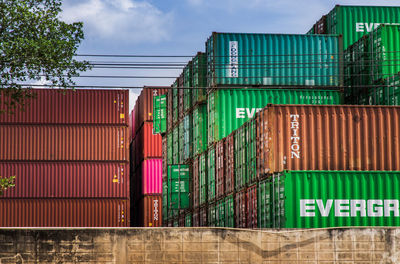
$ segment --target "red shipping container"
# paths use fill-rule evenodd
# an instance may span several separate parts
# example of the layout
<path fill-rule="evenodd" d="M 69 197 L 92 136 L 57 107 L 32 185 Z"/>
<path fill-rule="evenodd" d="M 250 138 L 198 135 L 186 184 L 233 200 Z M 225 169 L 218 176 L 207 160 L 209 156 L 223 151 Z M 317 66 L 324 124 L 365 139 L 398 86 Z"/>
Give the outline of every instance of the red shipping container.
<path fill-rule="evenodd" d="M 199 226 L 203 227 L 207 227 L 208 226 L 207 219 L 207 215 L 208 209 L 205 205 L 204 207 L 200 208 L 199 213 Z"/>
<path fill-rule="evenodd" d="M 129 116 L 129 132 L 130 138 L 129 142 L 132 142 L 135 137 L 136 133 L 135 120 L 135 110 L 132 110 Z"/>
<path fill-rule="evenodd" d="M 224 170 L 225 178 L 225 194 L 227 195 L 233 193 L 234 189 L 235 180 L 234 177 L 234 147 L 234 133 L 232 133 L 226 137 L 225 142 L 225 153 L 224 151 L 225 159 L 225 172 Z"/>
<path fill-rule="evenodd" d="M 36 97 L 25 100 L 25 106 L 24 110 L 19 108 L 12 114 L 0 114 L 0 123 L 5 124 L 85 124 L 107 125 L 105 124 L 123 125 L 128 126 L 129 90 L 97 90 L 47 89 L 33 89 L 28 92 Z M 0 110 L 7 108 L 4 104 L 6 99 L 0 92 Z"/>
<path fill-rule="evenodd" d="M 200 193 L 199 171 L 199 157 L 197 156 L 193 161 L 193 198 L 192 196 L 193 201 L 193 205 L 196 209 L 199 205 Z"/>
<path fill-rule="evenodd" d="M 0 160 L 5 161 L 9 160 L 20 161 L 119 161 L 129 161 L 128 127 L 115 126 L 69 126 L 53 125 L 45 126 L 23 125 L 0 125 Z"/>
<path fill-rule="evenodd" d="M 220 140 L 222 141 L 217 142 L 216 147 L 216 198 L 218 199 L 224 196 L 225 192 L 225 158 L 224 154 L 225 146 L 225 139 Z"/>
<path fill-rule="evenodd" d="M 0 221 L 0 227 L 128 227 L 130 224 L 130 211 L 129 213 L 130 204 L 129 200 L 123 199 L 0 199 L 0 210 L 1 214 Z"/>
<path fill-rule="evenodd" d="M 0 176 L 6 177 L 11 176 L 15 176 L 15 187 L 6 190 L 0 198 L 129 198 L 129 163 L 84 163 L 54 162 L 50 163 L 38 162 L 8 162 L 6 163 L 0 163 Z"/>
<path fill-rule="evenodd" d="M 140 212 L 138 217 L 141 217 L 140 224 L 141 222 L 141 226 L 146 227 L 161 227 L 162 225 L 162 195 L 146 195 L 144 196 L 143 196 L 140 202 Z"/>
<path fill-rule="evenodd" d="M 247 227 L 246 202 L 246 189 L 236 193 L 235 196 L 235 227 L 241 228 L 245 228 Z"/>
<path fill-rule="evenodd" d="M 255 184 L 247 189 L 247 195 L 246 199 L 247 205 L 247 214 L 246 212 L 247 218 L 247 223 L 246 227 L 251 228 L 257 228 L 257 184 Z"/>
<path fill-rule="evenodd" d="M 142 162 L 140 172 L 140 180 L 142 188 L 142 194 L 146 195 L 153 194 L 162 194 L 162 160 L 160 159 L 147 159 Z"/>
<path fill-rule="evenodd" d="M 153 95 L 155 96 L 164 94 L 168 91 L 170 87 L 163 86 L 157 87 L 150 87 L 146 86 L 142 89 L 141 93 L 137 99 L 136 103 L 134 108 L 136 117 L 135 118 L 135 123 L 136 123 L 135 127 L 136 131 L 140 129 L 141 125 L 146 121 L 151 122 L 153 121 Z"/>
<path fill-rule="evenodd" d="M 322 170 L 385 171 L 400 171 L 400 106 L 360 106 L 350 105 L 346 106 L 334 105 L 330 106 L 296 105 L 269 105 L 256 114 L 257 134 L 257 170 L 260 177 L 272 173 L 287 170 Z"/>
<path fill-rule="evenodd" d="M 137 166 L 145 159 L 156 158 L 162 158 L 162 139 L 161 135 L 157 134 L 153 134 L 153 122 L 145 122 L 137 133 L 135 140 L 135 149 L 136 151 L 135 156 L 135 160 Z"/>

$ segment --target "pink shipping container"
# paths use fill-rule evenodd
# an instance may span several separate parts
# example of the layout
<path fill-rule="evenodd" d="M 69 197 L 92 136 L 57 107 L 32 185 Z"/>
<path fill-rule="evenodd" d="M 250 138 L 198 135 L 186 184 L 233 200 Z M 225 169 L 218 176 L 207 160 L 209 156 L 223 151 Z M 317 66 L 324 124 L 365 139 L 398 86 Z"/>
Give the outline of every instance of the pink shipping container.
<path fill-rule="evenodd" d="M 0 199 L 0 227 L 128 227 L 130 224 L 130 211 L 129 213 L 130 204 L 129 200 L 123 199 Z"/>
<path fill-rule="evenodd" d="M 169 87 L 162 86 L 158 87 L 149 87 L 145 86 L 142 90 L 137 100 L 134 108 L 135 114 L 135 123 L 136 123 L 135 127 L 136 131 L 140 128 L 143 123 L 147 121 L 152 123 L 153 119 L 153 96 L 161 95 L 167 93 Z"/>
<path fill-rule="evenodd" d="M 0 123 L 5 124 L 11 123 L 14 124 L 101 124 L 115 124 L 128 126 L 128 119 L 129 97 L 128 90 L 99 90 L 43 89 L 33 89 L 30 91 L 36 98 L 30 98 L 26 100 L 25 111 L 21 109 L 17 109 L 14 114 L 0 114 Z M 4 98 L 0 93 L 0 110 L 5 109 Z"/>
<path fill-rule="evenodd" d="M 253 185 L 247 189 L 247 195 L 246 199 L 247 205 L 247 214 L 246 212 L 247 218 L 247 223 L 246 227 L 249 228 L 257 228 L 257 185 Z"/>
<path fill-rule="evenodd" d="M 15 176 L 15 187 L 6 190 L 0 198 L 98 198 L 129 198 L 129 167 L 128 163 L 94 163 L 90 162 L 86 163 L 76 162 L 78 163 L 58 162 L 47 163 L 41 162 L 9 162 L 5 163 L 0 163 L 0 176 L 6 177 L 11 176 Z"/>
<path fill-rule="evenodd" d="M 67 126 L 53 125 L 45 126 L 23 125 L 0 125 L 0 161 L 12 160 L 17 161 L 129 161 L 129 156 L 128 127 L 114 126 Z"/>
<path fill-rule="evenodd" d="M 135 148 L 136 152 L 135 155 L 136 165 L 139 165 L 143 159 L 156 158 L 162 158 L 162 138 L 160 134 L 153 135 L 153 122 L 145 122 L 137 133 L 135 140 Z"/>
<path fill-rule="evenodd" d="M 142 185 L 142 194 L 146 195 L 153 194 L 162 194 L 162 159 L 147 159 L 142 162 L 141 169 L 141 174 L 140 174 Z"/>

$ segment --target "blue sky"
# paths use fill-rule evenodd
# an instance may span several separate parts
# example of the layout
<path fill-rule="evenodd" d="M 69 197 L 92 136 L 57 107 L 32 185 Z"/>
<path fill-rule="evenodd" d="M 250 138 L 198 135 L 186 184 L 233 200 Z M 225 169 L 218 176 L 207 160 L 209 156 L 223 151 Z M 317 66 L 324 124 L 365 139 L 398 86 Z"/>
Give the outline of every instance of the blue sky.
<path fill-rule="evenodd" d="M 168 55 L 194 55 L 199 51 L 205 51 L 204 43 L 213 31 L 222 32 L 286 33 L 306 33 L 315 22 L 324 14 L 328 13 L 336 4 L 349 5 L 395 5 L 400 6 L 400 0 L 379 0 L 367 1 L 345 0 L 340 1 L 316 0 L 139 0 L 63 0 L 61 18 L 67 22 L 83 21 L 85 37 L 78 50 L 78 54 L 97 54 Z M 174 79 L 131 79 L 77 78 L 77 85 L 147 86 L 158 85 L 170 85 Z M 116 70 L 94 69 L 90 72 L 86 72 L 81 75 L 165 76 L 178 76 L 181 70 L 154 70 L 132 69 Z M 85 58 L 94 61 L 140 62 L 145 61 L 168 61 L 187 62 L 188 58 L 164 59 L 118 58 Z M 130 108 L 132 108 L 140 89 L 131 89 Z"/>

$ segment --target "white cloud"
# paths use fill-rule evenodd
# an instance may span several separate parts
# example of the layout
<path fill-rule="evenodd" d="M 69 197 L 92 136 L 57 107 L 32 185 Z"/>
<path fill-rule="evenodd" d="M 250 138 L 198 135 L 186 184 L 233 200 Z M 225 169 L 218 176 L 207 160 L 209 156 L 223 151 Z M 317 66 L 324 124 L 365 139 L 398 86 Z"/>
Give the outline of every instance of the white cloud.
<path fill-rule="evenodd" d="M 63 12 L 60 18 L 69 23 L 83 20 L 84 24 L 85 32 L 88 36 L 105 39 L 112 39 L 116 41 L 129 41 L 134 43 L 151 42 L 158 42 L 169 38 L 169 32 L 171 28 L 173 17 L 171 13 L 164 13 L 156 7 L 145 1 L 140 2 L 133 0 L 86 0 L 75 3 L 65 1 L 63 7 Z"/>
<path fill-rule="evenodd" d="M 139 92 L 135 92 L 131 89 L 130 91 L 129 89 L 129 112 L 130 114 L 133 109 L 137 99 L 140 94 L 140 90 Z"/>

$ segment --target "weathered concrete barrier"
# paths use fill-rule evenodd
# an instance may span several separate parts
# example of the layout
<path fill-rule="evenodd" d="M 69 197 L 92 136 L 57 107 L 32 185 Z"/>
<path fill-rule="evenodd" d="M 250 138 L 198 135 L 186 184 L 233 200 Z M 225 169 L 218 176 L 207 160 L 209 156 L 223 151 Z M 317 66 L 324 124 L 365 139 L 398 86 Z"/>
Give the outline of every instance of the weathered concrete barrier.
<path fill-rule="evenodd" d="M 0 263 L 153 263 L 305 263 L 400 263 L 400 229 L 392 228 L 345 229 L 257 230 L 218 228 L 166 228 L 76 229 L 0 229 Z"/>

